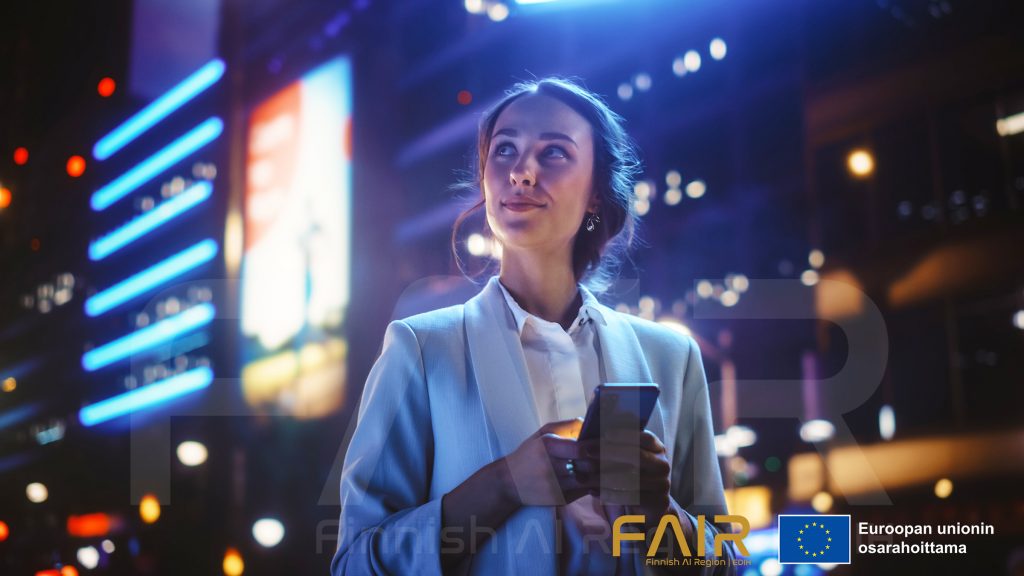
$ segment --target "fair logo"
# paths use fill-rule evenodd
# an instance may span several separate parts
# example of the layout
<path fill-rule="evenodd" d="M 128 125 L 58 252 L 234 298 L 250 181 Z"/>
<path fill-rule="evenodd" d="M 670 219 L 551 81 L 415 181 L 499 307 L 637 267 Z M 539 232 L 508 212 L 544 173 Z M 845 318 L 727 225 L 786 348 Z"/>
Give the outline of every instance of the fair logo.
<path fill-rule="evenodd" d="M 714 523 L 728 522 L 741 525 L 741 530 L 737 533 L 717 533 L 714 538 L 714 557 L 722 557 L 722 545 L 725 540 L 733 541 L 741 555 L 748 556 L 749 554 L 742 540 L 747 536 L 750 530 L 749 522 L 746 517 L 738 515 L 714 515 Z M 671 527 L 676 540 L 679 544 L 683 556 L 688 557 L 692 555 L 686 540 L 678 517 L 673 514 L 666 514 L 661 518 L 647 553 L 647 557 L 653 557 L 657 551 L 667 528 Z M 643 541 L 647 538 L 645 532 L 622 532 L 622 526 L 626 524 L 645 524 L 647 518 L 643 515 L 622 515 L 613 522 L 613 556 L 617 557 L 621 555 L 621 541 Z M 705 533 L 706 520 L 704 515 L 698 515 L 696 534 L 701 535 Z M 697 537 L 697 556 L 702 557 L 706 556 L 704 537 Z"/>

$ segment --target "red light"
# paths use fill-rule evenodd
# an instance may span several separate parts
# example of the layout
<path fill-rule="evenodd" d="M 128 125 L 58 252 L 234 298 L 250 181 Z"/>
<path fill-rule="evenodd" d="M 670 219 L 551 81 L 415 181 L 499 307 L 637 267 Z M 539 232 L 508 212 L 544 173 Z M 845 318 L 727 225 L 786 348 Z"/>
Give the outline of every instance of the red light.
<path fill-rule="evenodd" d="M 467 90 L 462 90 L 458 92 L 457 99 L 459 103 L 464 106 L 471 103 L 473 98 L 472 93 Z"/>
<path fill-rule="evenodd" d="M 48 570 L 36 571 L 36 576 L 62 576 L 59 570 L 53 569 Z"/>
<path fill-rule="evenodd" d="M 24 165 L 27 163 L 29 156 L 28 150 L 23 147 L 17 147 L 14 152 L 13 157 L 15 164 L 20 165 Z"/>
<path fill-rule="evenodd" d="M 69 516 L 67 522 L 67 530 L 70 536 L 85 538 L 100 537 L 109 534 L 111 527 L 111 518 L 108 514 L 102 513 L 92 513 L 83 515 L 73 516 Z"/>
<path fill-rule="evenodd" d="M 6 208 L 10 205 L 12 197 L 12 193 L 8 188 L 4 187 L 0 187 L 0 209 Z"/>
<path fill-rule="evenodd" d="M 9 536 L 9 529 L 8 525 L 4 522 L 0 520 L 0 542 L 6 541 Z"/>
<path fill-rule="evenodd" d="M 33 252 L 38 252 L 40 248 L 40 242 L 38 238 L 33 238 L 30 243 L 30 247 Z"/>
<path fill-rule="evenodd" d="M 72 177 L 76 178 L 80 176 L 84 173 L 86 166 L 85 158 L 75 155 L 68 159 L 66 167 L 67 173 Z"/>
<path fill-rule="evenodd" d="M 97 90 L 100 96 L 105 98 L 111 96 L 115 92 L 116 84 L 112 78 L 108 77 L 104 77 L 98 82 Z"/>
<path fill-rule="evenodd" d="M 79 576 L 77 569 L 72 565 L 64 565 L 60 570 L 60 576 Z"/>

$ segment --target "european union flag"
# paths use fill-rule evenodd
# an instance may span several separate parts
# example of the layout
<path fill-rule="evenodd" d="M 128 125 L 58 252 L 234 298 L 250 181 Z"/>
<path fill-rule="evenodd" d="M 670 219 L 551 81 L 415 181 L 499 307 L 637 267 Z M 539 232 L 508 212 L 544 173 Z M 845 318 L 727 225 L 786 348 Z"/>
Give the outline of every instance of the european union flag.
<path fill-rule="evenodd" d="M 845 564 L 850 563 L 851 519 L 849 515 L 779 515 L 779 560 L 781 564 L 794 563 L 830 563 Z"/>

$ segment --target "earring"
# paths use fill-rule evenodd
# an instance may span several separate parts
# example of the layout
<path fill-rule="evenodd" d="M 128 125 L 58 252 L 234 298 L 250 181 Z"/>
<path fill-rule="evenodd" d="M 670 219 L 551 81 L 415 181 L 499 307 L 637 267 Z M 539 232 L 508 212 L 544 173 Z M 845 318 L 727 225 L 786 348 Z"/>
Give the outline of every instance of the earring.
<path fill-rule="evenodd" d="M 600 223 L 601 219 L 596 213 L 590 213 L 586 221 L 586 229 L 588 232 L 592 232 L 595 230 L 596 224 Z"/>

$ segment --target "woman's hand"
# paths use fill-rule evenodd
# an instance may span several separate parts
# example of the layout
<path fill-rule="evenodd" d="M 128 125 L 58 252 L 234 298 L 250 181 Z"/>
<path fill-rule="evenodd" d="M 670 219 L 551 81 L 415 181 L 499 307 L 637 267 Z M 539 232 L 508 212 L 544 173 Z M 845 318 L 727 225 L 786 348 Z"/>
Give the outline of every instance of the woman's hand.
<path fill-rule="evenodd" d="M 506 474 L 503 483 L 507 496 L 525 506 L 544 506 L 563 505 L 589 493 L 597 493 L 597 484 L 589 479 L 596 477 L 596 459 L 589 457 L 581 452 L 587 443 L 578 443 L 576 440 L 583 422 L 581 418 L 546 423 L 529 437 L 513 452 L 504 458 Z M 571 474 L 566 465 L 570 458 L 573 462 L 573 470 Z"/>
<path fill-rule="evenodd" d="M 586 454 L 596 455 L 600 462 L 598 478 L 586 483 L 584 487 L 596 491 L 603 503 L 629 505 L 631 512 L 645 515 L 648 523 L 656 525 L 664 514 L 670 510 L 671 468 L 665 446 L 651 431 L 612 430 L 598 439 L 580 442 L 581 451 Z"/>

